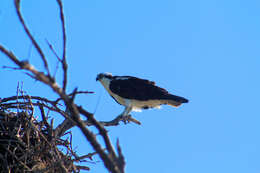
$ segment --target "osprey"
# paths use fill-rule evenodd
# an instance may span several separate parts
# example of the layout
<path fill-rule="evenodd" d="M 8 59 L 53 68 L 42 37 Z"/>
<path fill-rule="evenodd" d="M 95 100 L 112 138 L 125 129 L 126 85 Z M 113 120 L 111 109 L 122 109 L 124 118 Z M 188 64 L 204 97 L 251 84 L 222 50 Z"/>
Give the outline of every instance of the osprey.
<path fill-rule="evenodd" d="M 175 107 L 179 107 L 182 103 L 186 103 L 189 101 L 182 97 L 170 94 L 169 92 L 162 88 L 155 85 L 155 82 L 130 76 L 113 76 L 108 73 L 101 73 L 96 76 L 96 81 L 100 81 L 103 86 L 116 102 L 126 107 L 125 108 L 121 115 L 124 116 L 128 115 L 132 110 L 139 111 L 137 110 L 143 109 L 154 108 L 154 107 L 158 108 L 162 105 L 169 105 Z"/>

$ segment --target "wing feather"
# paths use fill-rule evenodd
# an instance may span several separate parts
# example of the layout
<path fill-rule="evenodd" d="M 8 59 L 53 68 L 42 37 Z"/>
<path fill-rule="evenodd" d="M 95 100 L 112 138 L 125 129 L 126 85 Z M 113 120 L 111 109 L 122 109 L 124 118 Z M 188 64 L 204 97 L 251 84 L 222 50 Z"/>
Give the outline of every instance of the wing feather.
<path fill-rule="evenodd" d="M 169 95 L 168 91 L 162 88 L 155 85 L 155 82 L 147 80 L 129 76 L 121 76 L 119 77 L 115 77 L 115 79 L 111 81 L 110 86 L 110 90 L 116 94 L 122 97 L 129 99 L 134 99 L 144 101 L 148 100 L 161 99 L 173 99 L 169 97 L 173 95 Z"/>

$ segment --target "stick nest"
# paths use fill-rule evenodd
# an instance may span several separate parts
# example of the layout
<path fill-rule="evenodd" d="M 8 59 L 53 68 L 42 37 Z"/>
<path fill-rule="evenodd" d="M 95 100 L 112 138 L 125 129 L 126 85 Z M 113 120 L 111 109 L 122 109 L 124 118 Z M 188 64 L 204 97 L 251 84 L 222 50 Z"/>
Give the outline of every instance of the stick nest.
<path fill-rule="evenodd" d="M 74 165 L 75 162 L 80 160 L 75 159 L 75 154 L 72 149 L 71 144 L 71 136 L 64 140 L 55 136 L 53 132 L 54 131 L 51 125 L 45 120 L 37 121 L 33 115 L 33 105 L 24 103 L 22 107 L 19 107 L 20 103 L 15 106 L 15 102 L 2 104 L 0 99 L 0 172 L 33 172 L 37 173 L 44 172 L 78 172 L 82 169 L 88 170 L 88 167 Z M 14 112 L 14 107 L 16 107 L 16 112 Z"/>

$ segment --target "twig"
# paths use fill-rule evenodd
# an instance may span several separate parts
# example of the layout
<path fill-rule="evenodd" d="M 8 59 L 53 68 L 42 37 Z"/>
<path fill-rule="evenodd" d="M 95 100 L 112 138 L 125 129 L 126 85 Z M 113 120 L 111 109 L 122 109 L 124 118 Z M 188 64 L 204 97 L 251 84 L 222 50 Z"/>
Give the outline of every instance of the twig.
<path fill-rule="evenodd" d="M 77 166 L 75 167 L 79 170 L 90 170 L 90 168 L 86 166 L 75 165 Z"/>
<path fill-rule="evenodd" d="M 12 157 L 16 159 L 20 164 L 24 166 L 24 168 L 28 169 L 27 170 L 27 171 L 31 171 L 31 169 L 21 161 L 19 160 L 15 154 L 8 149 L 5 150 L 8 151 L 9 154 L 13 156 Z"/>
<path fill-rule="evenodd" d="M 95 92 L 89 91 L 78 91 L 74 94 L 92 94 Z M 57 103 L 61 100 L 62 100 L 62 98 L 58 98 L 58 99 L 54 101 Z M 71 97 L 71 96 L 75 93 L 71 93 L 69 94 L 67 95 Z"/>
<path fill-rule="evenodd" d="M 48 44 L 48 45 L 50 49 L 58 60 L 60 63 L 62 61 L 58 55 L 57 54 L 53 47 L 49 42 L 47 39 L 45 39 L 47 44 Z"/>
<path fill-rule="evenodd" d="M 137 120 L 131 117 L 131 115 L 124 116 L 120 115 L 118 116 L 114 119 L 110 121 L 100 121 L 101 124 L 105 126 L 115 126 L 119 125 L 120 120 L 121 121 L 126 122 L 124 121 L 130 122 L 134 122 L 135 124 L 142 125 L 140 124 L 142 123 Z"/>
<path fill-rule="evenodd" d="M 38 101 L 37 103 L 39 104 L 39 108 L 41 113 L 42 120 L 44 123 L 47 129 L 49 138 L 51 138 L 53 136 L 52 132 L 52 128 L 47 121 L 47 119 L 46 119 L 44 110 L 43 105 L 41 105 Z"/>
<path fill-rule="evenodd" d="M 48 41 L 46 38 L 46 43 L 47 43 L 50 49 L 58 60 L 55 70 L 53 75 L 54 79 L 58 70 L 59 64 L 60 63 L 62 63 L 62 61 L 57 54 L 53 47 Z"/>
<path fill-rule="evenodd" d="M 79 161 L 85 159 L 86 158 L 90 158 L 88 159 L 92 160 L 92 157 L 98 153 L 96 152 L 92 152 L 94 153 L 89 153 L 89 154 L 77 157 L 75 157 L 75 161 Z"/>
<path fill-rule="evenodd" d="M 6 66 L 2 66 L 3 69 L 6 69 L 4 68 L 8 69 L 17 70 L 21 70 L 21 68 L 12 67 Z"/>

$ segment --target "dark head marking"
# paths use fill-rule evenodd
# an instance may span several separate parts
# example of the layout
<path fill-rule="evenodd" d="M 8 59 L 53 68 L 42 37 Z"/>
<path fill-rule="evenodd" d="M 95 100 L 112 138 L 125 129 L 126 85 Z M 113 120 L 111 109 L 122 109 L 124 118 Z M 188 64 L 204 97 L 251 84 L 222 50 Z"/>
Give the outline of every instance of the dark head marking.
<path fill-rule="evenodd" d="M 97 75 L 96 80 L 97 81 L 103 78 L 107 78 L 112 79 L 112 77 L 113 77 L 111 73 L 101 73 Z"/>

